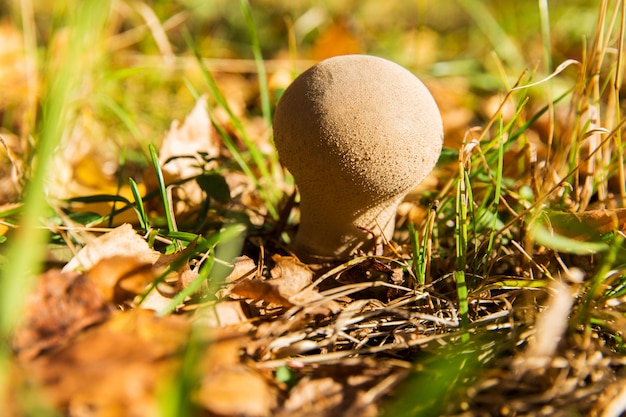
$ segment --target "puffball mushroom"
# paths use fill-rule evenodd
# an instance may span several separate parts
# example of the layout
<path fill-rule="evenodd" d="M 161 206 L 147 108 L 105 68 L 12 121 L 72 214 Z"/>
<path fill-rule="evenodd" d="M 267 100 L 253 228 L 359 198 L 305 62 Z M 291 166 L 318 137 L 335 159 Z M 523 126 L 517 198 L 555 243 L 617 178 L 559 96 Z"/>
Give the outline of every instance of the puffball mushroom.
<path fill-rule="evenodd" d="M 441 151 L 443 140 L 442 120 L 434 99 L 422 82 L 408 70 L 386 59 L 365 55 L 345 55 L 324 60 L 303 73 L 286 89 L 277 106 L 274 117 L 274 140 L 281 161 L 294 177 L 300 193 L 300 225 L 291 247 L 301 259 L 309 262 L 348 258 L 359 250 L 371 250 L 376 240 L 382 236 L 390 240 L 395 228 L 395 213 L 403 198 L 427 176 L 435 166 Z"/>

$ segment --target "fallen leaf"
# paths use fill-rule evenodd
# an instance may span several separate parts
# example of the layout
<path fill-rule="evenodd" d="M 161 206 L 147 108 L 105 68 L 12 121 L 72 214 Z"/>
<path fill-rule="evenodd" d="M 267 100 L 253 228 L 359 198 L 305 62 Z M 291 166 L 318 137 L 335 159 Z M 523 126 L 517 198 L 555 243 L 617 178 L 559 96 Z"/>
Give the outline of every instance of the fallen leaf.
<path fill-rule="evenodd" d="M 372 402 L 371 396 L 376 390 L 376 385 L 386 377 L 391 377 L 403 372 L 390 362 L 363 357 L 349 359 L 336 363 L 319 366 L 315 373 L 301 378 L 295 386 L 289 391 L 289 395 L 281 409 L 276 413 L 276 417 L 285 417 L 293 415 L 312 417 L 374 416 L 379 415 L 378 405 Z"/>
<path fill-rule="evenodd" d="M 241 281 L 234 285 L 230 290 L 231 293 L 246 298 L 254 300 L 259 300 L 289 308 L 295 305 L 306 304 L 321 298 L 316 288 L 309 287 L 312 281 L 313 273 L 309 268 L 294 257 L 288 256 L 275 255 L 271 258 L 275 261 L 275 265 L 270 272 L 272 278 L 268 280 L 257 278 Z"/>
<path fill-rule="evenodd" d="M 270 416 L 272 409 L 275 405 L 275 395 L 264 377 L 242 365 L 233 367 L 219 369 L 205 377 L 202 382 L 198 395 L 199 403 L 216 415 L 260 417 Z"/>
<path fill-rule="evenodd" d="M 206 96 L 198 98 L 195 106 L 183 122 L 173 121 L 159 148 L 159 159 L 165 182 L 169 184 L 185 178 L 190 178 L 202 174 L 205 169 L 214 168 L 218 165 L 215 162 L 205 164 L 199 153 L 205 153 L 212 158 L 218 158 L 221 153 L 219 136 L 215 134 L 207 112 Z M 201 204 L 204 198 L 202 189 L 196 181 L 188 181 L 173 190 L 178 198 L 176 204 L 176 213 L 188 210 L 191 206 L 195 207 Z"/>
<path fill-rule="evenodd" d="M 293 256 L 283 256 L 276 254 L 271 257 L 276 265 L 271 269 L 270 273 L 273 283 L 278 283 L 282 284 L 282 293 L 286 296 L 292 296 L 296 294 L 312 282 L 313 272 L 303 263 Z"/>
<path fill-rule="evenodd" d="M 276 263 L 270 273 L 272 277 L 270 281 L 283 297 L 287 298 L 293 305 L 304 305 L 321 298 L 316 287 L 312 287 L 313 272 L 304 264 L 294 257 L 290 256 L 283 256 L 276 254 L 272 258 Z"/>
<path fill-rule="evenodd" d="M 144 310 L 135 310 L 128 312 L 118 313 L 105 323 L 81 334 L 65 345 L 22 366 L 22 372 L 40 386 L 51 405 L 66 415 L 99 417 L 123 415 L 134 416 L 157 415 L 158 407 L 156 392 L 166 381 L 174 376 L 179 362 L 178 355 L 187 339 L 189 327 L 187 320 L 176 316 L 158 317 Z"/>
<path fill-rule="evenodd" d="M 120 177 L 120 145 L 115 141 L 102 139 L 110 136 L 110 127 L 107 123 L 96 116 L 90 106 L 83 106 L 79 111 L 70 126 L 66 128 L 64 139 L 52 155 L 54 170 L 51 171 L 46 183 L 46 192 L 57 199 L 102 195 L 116 195 L 132 201 L 133 197 L 130 185 L 126 183 L 119 183 Z M 113 207 L 119 208 L 124 204 L 113 201 L 93 201 L 91 202 L 71 202 L 71 209 L 72 213 L 97 213 L 102 216 L 111 214 Z M 134 210 L 125 210 L 111 218 L 115 225 L 136 222 L 137 216 Z M 126 160 L 124 171 L 134 170 L 133 162 Z M 140 194 L 144 194 L 144 184 L 137 184 Z M 97 224 L 96 220 L 86 223 L 90 225 Z"/>
<path fill-rule="evenodd" d="M 239 333 L 223 333 L 210 347 L 199 366 L 204 376 L 201 381 L 199 390 L 196 394 L 199 404 L 216 415 L 262 417 L 272 415 L 272 410 L 276 405 L 276 389 L 270 385 L 266 377 L 254 369 L 242 363 L 241 358 L 242 349 L 249 343 L 249 337 L 244 337 Z"/>
<path fill-rule="evenodd" d="M 200 316 L 200 320 L 210 328 L 216 328 L 239 325 L 250 322 L 243 309 L 241 301 L 224 301 L 218 303 L 213 306 L 208 306 L 201 311 Z"/>
<path fill-rule="evenodd" d="M 95 283 L 103 297 L 109 302 L 119 304 L 126 300 L 130 299 L 146 290 L 147 285 L 156 279 L 157 274 L 152 264 L 143 262 L 134 257 L 124 256 L 114 256 L 112 257 L 103 259 L 93 266 L 87 273 L 88 278 Z"/>
<path fill-rule="evenodd" d="M 163 311 L 170 306 L 172 302 L 172 298 L 168 296 L 163 294 L 155 288 L 147 294 L 141 303 L 139 307 L 142 309 L 151 310 L 156 312 Z"/>
<path fill-rule="evenodd" d="M 556 234 L 579 240 L 599 239 L 601 235 L 615 231 L 619 231 L 626 232 L 626 208 L 618 209 L 605 209 L 591 210 L 577 213 L 559 212 L 549 212 L 547 218 L 546 223 Z"/>
<path fill-rule="evenodd" d="M 247 256 L 243 256 L 237 257 L 234 261 L 234 265 L 232 270 L 229 275 L 225 278 L 224 282 L 228 284 L 244 279 L 249 278 L 253 278 L 257 270 L 257 266 L 253 260 Z"/>
<path fill-rule="evenodd" d="M 25 302 L 24 317 L 14 334 L 12 345 L 21 360 L 29 360 L 35 357 L 43 351 L 61 343 L 74 336 L 85 328 L 104 321 L 109 317 L 111 310 L 95 284 L 85 276 L 72 272 L 63 273 L 57 270 L 52 270 L 39 277 L 34 291 L 28 295 Z"/>
<path fill-rule="evenodd" d="M 174 177 L 178 179 L 192 176 L 198 173 L 197 161 L 187 158 L 176 158 L 180 156 L 193 156 L 201 153 L 206 153 L 211 157 L 218 157 L 220 153 L 220 140 L 213 136 L 211 122 L 207 113 L 206 96 L 197 99 L 195 106 L 183 122 L 173 121 L 159 148 L 159 161 L 163 166 L 163 173 Z"/>
<path fill-rule="evenodd" d="M 130 224 L 124 224 L 97 238 L 90 242 L 83 248 L 76 255 L 63 269 L 64 272 L 81 269 L 87 271 L 103 259 L 119 256 L 133 257 L 138 262 L 152 264 L 158 260 L 160 253 L 150 248 L 146 241 L 135 232 Z"/>
<path fill-rule="evenodd" d="M 310 378 L 304 378 L 292 389 L 291 394 L 284 407 L 284 411 L 281 415 L 286 416 L 291 415 L 297 411 L 299 415 L 311 416 L 318 412 L 322 415 L 329 415 L 325 410 L 338 408 L 344 399 L 344 389 L 341 383 L 335 380 L 331 377 L 325 377 L 316 379 Z"/>
<path fill-rule="evenodd" d="M 292 307 L 293 305 L 288 299 L 281 295 L 279 289 L 270 282 L 259 279 L 254 279 L 240 282 L 236 284 L 230 289 L 230 293 L 244 298 L 258 301 L 262 301 L 288 308 Z"/>

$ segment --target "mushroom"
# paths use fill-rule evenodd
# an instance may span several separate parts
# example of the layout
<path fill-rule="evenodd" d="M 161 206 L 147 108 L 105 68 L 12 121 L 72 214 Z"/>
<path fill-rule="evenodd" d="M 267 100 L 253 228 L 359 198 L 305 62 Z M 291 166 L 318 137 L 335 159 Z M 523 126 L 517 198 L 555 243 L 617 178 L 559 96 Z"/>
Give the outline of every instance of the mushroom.
<path fill-rule="evenodd" d="M 396 211 L 406 194 L 419 184 L 433 169 L 441 152 L 443 137 L 442 120 L 436 103 L 424 84 L 408 70 L 386 59 L 365 55 L 345 55 L 324 60 L 301 74 L 285 91 L 277 106 L 274 118 L 274 140 L 281 162 L 293 175 L 300 193 L 300 225 L 292 244 L 293 251 L 306 262 L 345 259 L 359 251 L 370 251 L 381 237 L 391 239 L 395 226 Z"/>

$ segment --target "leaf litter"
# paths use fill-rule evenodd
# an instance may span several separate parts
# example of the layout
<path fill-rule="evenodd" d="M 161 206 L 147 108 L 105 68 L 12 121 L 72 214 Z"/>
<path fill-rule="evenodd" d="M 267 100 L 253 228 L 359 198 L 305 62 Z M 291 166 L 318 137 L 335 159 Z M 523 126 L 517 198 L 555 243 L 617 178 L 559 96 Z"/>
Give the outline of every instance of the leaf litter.
<path fill-rule="evenodd" d="M 85 246 L 60 270 L 50 270 L 40 277 L 11 343 L 17 358 L 13 375 L 16 387 L 38 386 L 44 403 L 73 416 L 157 415 L 160 395 L 181 371 L 192 333 L 201 351 L 193 366 L 198 377 L 187 393 L 199 413 L 220 416 L 301 416 L 380 415 L 385 404 L 411 374 L 444 379 L 435 357 L 459 354 L 440 352 L 463 340 L 451 277 L 445 275 L 419 290 L 407 286 L 408 258 L 397 254 L 404 249 L 389 247 L 384 255 L 365 255 L 341 265 L 305 265 L 291 255 L 274 253 L 270 258 L 242 256 L 232 260 L 231 270 L 213 297 L 207 295 L 206 285 L 183 301 L 172 316 L 158 314 L 180 290 L 198 278 L 197 266 L 192 258 L 169 270 L 180 254 L 163 255 L 152 247 L 127 223 L 96 237 L 81 232 Z M 579 281 L 535 287 L 511 280 L 477 290 L 471 300 L 474 324 L 469 331 L 478 335 L 488 329 L 495 335 L 480 348 L 478 362 L 486 364 L 486 370 L 466 379 L 460 400 L 447 407 L 448 415 L 473 415 L 471 409 L 491 410 L 483 415 L 559 415 L 561 409 L 588 410 L 589 415 L 600 415 L 601 410 L 619 407 L 622 379 L 617 371 L 625 365 L 622 357 L 610 354 L 597 333 L 584 342 L 564 343 L 573 337 L 555 323 L 566 324 Z M 600 234 L 624 229 L 623 209 L 554 215 L 548 224 L 554 234 L 567 232 L 572 240 L 584 239 L 571 224 L 591 223 Z M 205 109 L 201 99 L 183 126 L 173 124 L 166 141 L 186 140 L 191 154 L 205 148 L 210 129 L 198 109 Z M 165 168 L 170 160 L 169 181 L 192 177 L 202 171 L 197 159 L 177 159 L 167 146 L 159 152 Z M 545 308 L 534 325 L 522 324 L 533 316 L 518 321 L 522 310 L 513 307 L 531 291 Z M 202 200 L 181 198 L 185 205 L 176 214 L 194 210 Z M 189 182 L 185 195 L 200 194 L 197 183 Z M 249 186 L 229 191 L 255 193 L 254 188 Z M 434 265 L 446 270 L 446 259 L 436 259 Z M 432 397 L 416 408 L 430 409 Z M 286 381 L 278 379 L 279 370 L 288 374 Z"/>

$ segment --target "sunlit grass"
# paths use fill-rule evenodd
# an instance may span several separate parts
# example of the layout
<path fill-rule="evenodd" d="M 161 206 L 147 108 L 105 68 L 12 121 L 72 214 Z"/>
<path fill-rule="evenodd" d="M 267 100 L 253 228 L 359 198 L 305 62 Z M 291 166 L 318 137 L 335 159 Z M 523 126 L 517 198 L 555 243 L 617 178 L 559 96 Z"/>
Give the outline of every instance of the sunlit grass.
<path fill-rule="evenodd" d="M 609 313 L 602 302 L 623 289 L 623 265 L 626 260 L 623 229 L 605 234 L 602 240 L 578 237 L 590 233 L 600 237 L 595 224 L 582 222 L 577 230 L 562 225 L 548 210 L 555 210 L 568 219 L 568 212 L 582 212 L 591 208 L 624 207 L 622 172 L 624 166 L 619 91 L 621 85 L 624 3 L 601 2 L 596 30 L 579 62 L 560 62 L 552 74 L 548 2 L 540 2 L 537 16 L 543 38 L 544 61 L 539 79 L 536 72 L 524 74 L 502 99 L 502 104 L 486 125 L 467 134 L 460 150 L 457 174 L 438 196 L 438 240 L 429 244 L 439 248 L 441 258 L 456 257 L 454 279 L 457 289 L 458 307 L 463 329 L 477 317 L 477 301 L 485 291 L 501 288 L 523 288 L 529 297 L 518 300 L 518 308 L 535 311 L 536 298 L 531 295 L 535 289 L 549 286 L 552 280 L 571 280 L 569 257 L 590 257 L 599 263 L 585 272 L 585 284 L 578 287 L 579 295 L 571 313 L 567 336 L 582 332 L 587 342 L 593 332 L 600 332 L 622 349 L 621 325 L 614 323 L 615 313 Z M 492 39 L 504 40 L 495 50 L 507 67 L 506 73 L 520 65 L 519 45 L 507 36 L 487 12 L 472 2 L 462 2 Z M 426 219 L 421 226 L 412 226 L 413 263 L 424 261 L 423 250 L 425 244 L 415 238 L 433 226 Z M 421 382 L 414 382 L 413 393 L 427 388 Z M 434 368 L 444 372 L 453 370 L 442 363 Z M 562 92 L 555 97 L 554 78 Z M 397 400 L 400 405 L 409 399 L 407 395 Z M 537 137 L 538 129 L 545 131 L 545 136 Z M 415 269 L 419 278 L 424 266 Z M 428 391 L 440 389 L 428 384 Z M 573 71 L 577 71 L 577 79 L 570 77 Z"/>
<path fill-rule="evenodd" d="M 23 204 L 16 233 L 9 239 L 5 262 L 2 266 L 0 282 L 0 338 L 6 340 L 11 332 L 14 324 L 19 318 L 25 296 L 29 290 L 33 279 L 42 269 L 47 247 L 48 231 L 42 227 L 42 220 L 52 214 L 45 195 L 46 181 L 52 169 L 52 155 L 66 131 L 66 124 L 71 123 L 72 117 L 71 110 L 75 102 L 80 79 L 89 79 L 94 66 L 98 63 L 102 35 L 110 5 L 108 1 L 88 1 L 75 3 L 68 13 L 67 36 L 66 43 L 55 52 L 49 51 L 48 66 L 42 69 L 46 88 L 42 97 L 42 114 L 40 123 L 34 128 L 36 158 L 33 156 L 33 165 L 24 194 Z M 1 375 L 0 390 L 4 393 L 7 388 L 5 379 L 8 374 L 8 354 L 6 344 L 2 342 Z M 27 22 L 27 26 L 34 26 L 34 22 Z M 31 40 L 29 47 L 36 47 Z M 27 13 L 25 17 L 33 17 Z M 34 55 L 34 50 L 28 53 Z"/>

